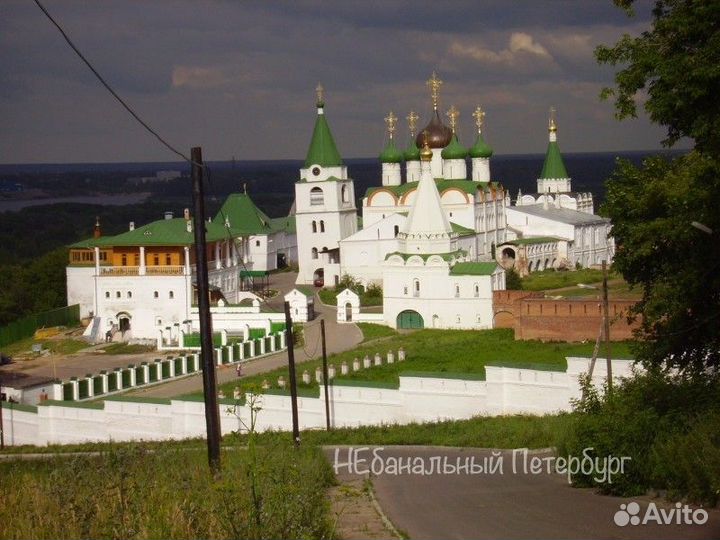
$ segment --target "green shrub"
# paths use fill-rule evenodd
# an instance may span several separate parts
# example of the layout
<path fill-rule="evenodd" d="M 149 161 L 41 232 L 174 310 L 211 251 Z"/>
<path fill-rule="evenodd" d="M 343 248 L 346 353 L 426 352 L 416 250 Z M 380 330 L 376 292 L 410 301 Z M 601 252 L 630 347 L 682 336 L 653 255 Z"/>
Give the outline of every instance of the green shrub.
<path fill-rule="evenodd" d="M 574 481 L 580 485 L 597 485 L 603 493 L 625 496 L 644 494 L 650 489 L 670 490 L 677 495 L 691 498 L 697 502 L 715 503 L 718 499 L 720 468 L 716 465 L 713 471 L 708 470 L 711 463 L 720 463 L 720 438 L 717 427 L 720 423 L 720 380 L 711 378 L 683 379 L 660 373 L 647 373 L 628 379 L 614 388 L 612 392 L 601 395 L 585 386 L 586 398 L 576 404 L 577 413 L 572 427 L 561 440 L 559 447 L 560 455 L 582 456 L 583 449 L 592 447 L 594 456 L 632 457 L 623 474 L 615 476 L 612 483 L 598 483 L 588 475 L 577 474 Z"/>

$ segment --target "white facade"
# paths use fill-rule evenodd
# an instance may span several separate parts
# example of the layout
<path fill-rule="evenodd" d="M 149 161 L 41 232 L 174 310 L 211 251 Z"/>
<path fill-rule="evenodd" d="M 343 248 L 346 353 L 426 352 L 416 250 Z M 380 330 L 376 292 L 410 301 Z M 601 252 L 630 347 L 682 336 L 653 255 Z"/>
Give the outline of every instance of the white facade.
<path fill-rule="evenodd" d="M 394 328 L 399 326 L 399 315 L 404 312 L 413 311 L 422 317 L 422 328 L 485 329 L 493 327 L 493 290 L 505 290 L 505 273 L 499 266 L 491 275 L 452 275 L 451 268 L 458 260 L 447 261 L 438 255 L 431 255 L 425 258 L 414 254 L 406 259 L 400 255 L 391 255 L 386 262 L 383 271 L 383 311 L 386 324 Z"/>
<path fill-rule="evenodd" d="M 581 397 L 580 379 L 588 370 L 590 359 L 569 357 L 565 371 L 543 371 L 505 366 L 486 366 L 486 380 L 401 376 L 398 389 L 346 386 L 336 383 L 329 387 L 331 426 L 338 427 L 402 424 L 509 414 L 551 414 L 572 410 L 573 402 Z M 12 446 L 27 444 L 43 446 L 51 444 L 74 444 L 92 442 L 154 440 L 173 440 L 203 436 L 206 432 L 204 402 L 174 399 L 168 404 L 123 401 L 119 398 L 107 397 L 100 409 L 49 404 L 36 407 L 10 407 L 6 404 L 3 410 L 5 443 Z M 292 429 L 290 396 L 265 394 L 259 397 L 256 427 L 258 431 Z M 245 430 L 250 421 L 249 405 L 239 405 L 232 400 L 224 400 L 219 404 L 220 424 L 222 434 Z M 326 423 L 324 398 L 298 397 L 300 429 L 323 429 Z M 634 362 L 630 360 L 612 360 L 612 371 L 615 381 L 631 376 Z M 601 392 L 607 376 L 605 362 L 597 362 L 591 383 Z M 400 361 L 399 352 L 393 361 Z M 522 361 L 533 362 L 532 357 Z"/>

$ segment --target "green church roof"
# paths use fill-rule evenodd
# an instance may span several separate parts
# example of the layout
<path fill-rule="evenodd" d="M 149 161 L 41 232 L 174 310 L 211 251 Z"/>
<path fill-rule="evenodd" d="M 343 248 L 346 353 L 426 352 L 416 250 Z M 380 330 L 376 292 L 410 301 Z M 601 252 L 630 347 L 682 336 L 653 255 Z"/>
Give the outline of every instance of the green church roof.
<path fill-rule="evenodd" d="M 452 138 L 449 144 L 442 150 L 441 155 L 442 159 L 462 159 L 466 158 L 468 153 L 467 149 L 460 144 L 457 138 L 457 134 L 453 134 Z"/>
<path fill-rule="evenodd" d="M 476 140 L 474 145 L 469 150 L 469 154 L 471 158 L 488 158 L 492 156 L 493 152 L 492 148 L 487 144 L 481 134 L 479 133 Z"/>
<path fill-rule="evenodd" d="M 255 205 L 248 195 L 244 193 L 235 193 L 228 196 L 220 210 L 212 222 L 223 227 L 226 218 L 229 223 L 229 227 L 233 236 L 238 236 L 254 234 L 266 234 L 271 233 L 273 229 L 271 220 L 260 210 Z"/>
<path fill-rule="evenodd" d="M 559 147 L 556 141 L 550 141 L 547 150 L 542 172 L 540 178 L 545 179 L 569 178 L 561 155 Z"/>
<path fill-rule="evenodd" d="M 404 156 L 406 161 L 420 161 L 420 150 L 417 146 L 414 137 L 411 137 L 408 147 L 405 151 L 405 155 Z"/>
<path fill-rule="evenodd" d="M 315 125 L 311 141 L 304 164 L 305 168 L 309 167 L 314 164 L 326 167 L 331 166 L 340 166 L 343 164 L 342 159 L 337 149 L 331 132 L 324 113 L 320 112 L 317 116 Z M 319 107 L 322 112 L 322 106 Z"/>
<path fill-rule="evenodd" d="M 498 267 L 497 263 L 493 262 L 459 262 L 454 264 L 450 270 L 450 275 L 492 275 Z"/>
<path fill-rule="evenodd" d="M 379 158 L 382 163 L 401 163 L 404 157 L 403 152 L 397 149 L 394 143 L 393 139 L 389 139 L 388 143 L 382 153 L 380 154 Z"/>

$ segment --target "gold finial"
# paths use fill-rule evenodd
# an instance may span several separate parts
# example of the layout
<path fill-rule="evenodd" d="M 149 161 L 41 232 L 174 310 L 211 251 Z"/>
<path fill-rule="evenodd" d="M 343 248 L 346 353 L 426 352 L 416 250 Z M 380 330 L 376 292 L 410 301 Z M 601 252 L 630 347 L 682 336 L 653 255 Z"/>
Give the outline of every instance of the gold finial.
<path fill-rule="evenodd" d="M 446 113 L 449 118 L 452 131 L 456 132 L 457 120 L 460 114 L 457 108 L 452 104 L 450 108 Z"/>
<path fill-rule="evenodd" d="M 549 111 L 549 132 L 556 132 L 557 130 L 557 125 L 555 117 L 556 113 L 556 109 L 552 106 Z"/>
<path fill-rule="evenodd" d="M 415 112 L 411 110 L 406 119 L 408 122 L 408 126 L 411 138 L 415 137 L 416 124 L 420 117 Z"/>
<path fill-rule="evenodd" d="M 438 105 L 439 93 L 439 89 L 443 82 L 443 81 L 439 79 L 434 70 L 431 77 L 425 84 L 430 88 L 433 105 L 433 109 L 437 110 Z"/>
<path fill-rule="evenodd" d="M 423 137 L 423 147 L 420 153 L 420 157 L 422 161 L 431 161 L 433 156 L 432 151 L 429 146 L 429 134 L 427 130 L 422 131 Z"/>
<path fill-rule="evenodd" d="M 324 105 L 323 97 L 324 91 L 324 90 L 323 86 L 319 83 L 318 84 L 315 90 L 316 90 L 317 98 L 317 105 L 320 106 Z"/>
<path fill-rule="evenodd" d="M 387 126 L 387 130 L 390 138 L 392 141 L 396 128 L 397 118 L 391 110 L 384 119 Z"/>
<path fill-rule="evenodd" d="M 475 122 L 478 130 L 478 134 L 482 133 L 482 127 L 484 123 L 484 118 L 486 114 L 479 105 L 477 106 L 472 116 L 475 118 Z"/>

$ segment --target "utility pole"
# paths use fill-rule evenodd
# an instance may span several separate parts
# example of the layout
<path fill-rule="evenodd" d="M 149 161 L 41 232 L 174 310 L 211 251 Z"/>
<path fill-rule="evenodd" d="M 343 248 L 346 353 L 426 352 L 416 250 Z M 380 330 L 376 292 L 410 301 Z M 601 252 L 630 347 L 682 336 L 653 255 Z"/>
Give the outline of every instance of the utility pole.
<path fill-rule="evenodd" d="M 218 474 L 220 470 L 220 429 L 212 335 L 212 324 L 210 312 L 207 255 L 206 242 L 202 152 L 200 147 L 193 147 L 191 151 L 192 169 L 192 194 L 194 210 L 193 222 L 194 230 L 199 318 L 205 411 L 209 467 L 213 474 Z"/>
<path fill-rule="evenodd" d="M 608 280 L 607 263 L 604 259 L 602 262 L 603 280 L 603 301 L 604 323 L 604 331 L 606 343 L 607 363 L 607 371 L 608 391 L 611 391 L 613 382 L 612 379 L 611 353 L 610 330 L 609 304 L 608 297 Z"/>
<path fill-rule="evenodd" d="M 326 427 L 327 431 L 331 430 L 329 405 L 328 376 L 328 371 L 326 347 L 325 328 L 325 320 L 321 319 L 320 323 L 321 331 L 322 354 L 323 366 L 323 376 L 325 399 Z"/>
<path fill-rule="evenodd" d="M 291 396 L 292 417 L 293 429 L 293 440 L 296 447 L 300 445 L 300 439 L 298 415 L 297 394 L 297 386 L 294 355 L 294 339 L 292 329 L 292 321 L 290 313 L 290 305 L 288 301 L 284 301 L 284 306 L 287 338 L 287 342 L 289 369 L 289 377 Z"/>

